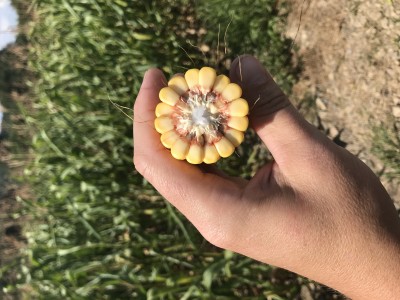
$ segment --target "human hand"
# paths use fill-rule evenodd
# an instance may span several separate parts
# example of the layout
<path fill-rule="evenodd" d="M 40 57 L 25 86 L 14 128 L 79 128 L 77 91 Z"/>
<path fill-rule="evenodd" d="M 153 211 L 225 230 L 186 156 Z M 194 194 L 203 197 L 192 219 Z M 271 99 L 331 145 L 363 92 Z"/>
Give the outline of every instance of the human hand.
<path fill-rule="evenodd" d="M 301 117 L 261 64 L 254 57 L 244 56 L 232 63 L 230 78 L 242 87 L 244 98 L 248 100 L 250 108 L 259 99 L 254 110 L 249 114 L 251 125 L 272 153 L 274 161 L 266 165 L 249 181 L 229 177 L 219 172 L 206 172 L 200 167 L 174 159 L 160 141 L 159 134 L 154 130 L 155 107 L 159 101 L 157 92 L 167 84 L 165 78 L 159 69 L 151 69 L 146 74 L 134 108 L 134 161 L 136 169 L 169 201 L 188 218 L 206 239 L 217 246 L 234 251 L 266 263 L 281 267 L 308 277 L 336 289 L 353 299 L 393 299 L 400 295 L 400 222 L 390 198 L 380 182 L 368 167 L 344 149 L 337 146 Z"/>

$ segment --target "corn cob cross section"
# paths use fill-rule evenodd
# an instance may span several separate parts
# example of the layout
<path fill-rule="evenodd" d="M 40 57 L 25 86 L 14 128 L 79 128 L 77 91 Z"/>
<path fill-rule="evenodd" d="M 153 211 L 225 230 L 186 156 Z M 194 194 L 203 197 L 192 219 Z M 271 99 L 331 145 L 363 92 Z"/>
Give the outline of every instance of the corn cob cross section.
<path fill-rule="evenodd" d="M 239 85 L 230 82 L 229 78 L 224 75 L 217 75 L 215 69 L 208 67 L 204 67 L 200 69 L 189 69 L 184 76 L 175 76 L 168 82 L 168 86 L 161 89 L 159 93 L 160 102 L 155 109 L 156 118 L 154 124 L 156 129 L 161 135 L 161 143 L 170 150 L 173 157 L 179 160 L 186 160 L 193 165 L 202 163 L 211 164 L 217 162 L 221 157 L 226 158 L 233 154 L 235 149 L 244 141 L 244 133 L 248 126 L 248 119 L 249 107 L 247 101 L 241 97 L 242 91 Z"/>

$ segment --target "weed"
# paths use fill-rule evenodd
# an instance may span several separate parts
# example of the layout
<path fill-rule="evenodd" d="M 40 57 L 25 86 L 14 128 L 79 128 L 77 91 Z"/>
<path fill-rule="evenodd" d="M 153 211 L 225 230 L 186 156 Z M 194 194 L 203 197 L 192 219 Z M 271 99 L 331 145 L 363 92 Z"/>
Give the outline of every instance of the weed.
<path fill-rule="evenodd" d="M 374 144 L 372 150 L 382 161 L 385 165 L 384 175 L 390 180 L 400 180 L 400 137 L 399 130 L 394 123 L 392 128 L 380 127 L 375 127 L 374 132 Z"/>

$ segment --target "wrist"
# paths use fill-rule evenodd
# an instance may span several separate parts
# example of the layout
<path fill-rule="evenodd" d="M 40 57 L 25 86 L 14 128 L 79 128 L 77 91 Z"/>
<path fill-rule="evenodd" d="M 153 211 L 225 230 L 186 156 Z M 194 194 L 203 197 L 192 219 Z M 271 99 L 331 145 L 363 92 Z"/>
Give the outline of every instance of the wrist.
<path fill-rule="evenodd" d="M 353 300 L 362 299 L 397 299 L 400 295 L 400 242 L 398 237 L 397 240 L 390 240 L 382 238 L 378 242 L 365 244 L 360 249 L 347 254 L 347 266 L 342 274 L 338 274 L 336 282 L 331 286 Z"/>

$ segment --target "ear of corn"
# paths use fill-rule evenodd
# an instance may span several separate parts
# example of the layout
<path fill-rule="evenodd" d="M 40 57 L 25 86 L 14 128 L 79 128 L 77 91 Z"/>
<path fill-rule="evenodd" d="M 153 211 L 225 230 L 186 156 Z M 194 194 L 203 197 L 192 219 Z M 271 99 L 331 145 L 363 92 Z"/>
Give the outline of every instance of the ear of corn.
<path fill-rule="evenodd" d="M 160 90 L 159 97 L 162 102 L 157 105 L 155 110 L 156 118 L 154 122 L 155 128 L 161 135 L 160 141 L 166 148 L 171 149 L 172 156 L 179 160 L 185 160 L 192 164 L 206 163 L 211 164 L 216 162 L 222 157 L 229 157 L 244 140 L 244 132 L 248 126 L 248 120 L 247 116 L 249 109 L 247 101 L 241 97 L 242 91 L 239 85 L 230 82 L 229 78 L 224 75 L 217 76 L 216 71 L 208 66 L 200 69 L 189 69 L 184 76 L 176 76 L 169 80 L 168 85 Z"/>

